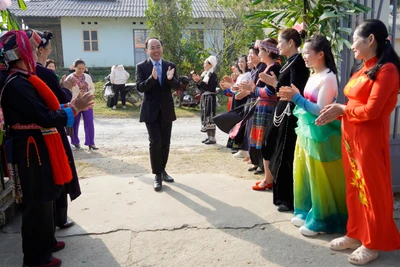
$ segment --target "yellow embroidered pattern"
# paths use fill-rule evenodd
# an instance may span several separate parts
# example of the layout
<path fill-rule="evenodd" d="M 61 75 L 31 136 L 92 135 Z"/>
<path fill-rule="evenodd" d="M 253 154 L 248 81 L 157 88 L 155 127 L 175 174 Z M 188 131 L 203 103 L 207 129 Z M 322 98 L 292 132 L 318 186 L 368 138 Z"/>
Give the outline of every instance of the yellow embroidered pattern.
<path fill-rule="evenodd" d="M 368 202 L 365 189 L 365 181 L 357 167 L 357 161 L 353 158 L 351 148 L 347 141 L 344 138 L 344 143 L 350 159 L 350 164 L 352 172 L 351 182 L 350 184 L 355 187 L 358 191 L 359 200 L 362 205 L 368 206 Z"/>
<path fill-rule="evenodd" d="M 354 87 L 360 83 L 362 83 L 369 79 L 364 75 L 361 76 L 355 79 L 349 81 L 346 85 L 344 89 L 344 92 L 346 96 L 347 96 L 350 90 L 350 89 Z"/>

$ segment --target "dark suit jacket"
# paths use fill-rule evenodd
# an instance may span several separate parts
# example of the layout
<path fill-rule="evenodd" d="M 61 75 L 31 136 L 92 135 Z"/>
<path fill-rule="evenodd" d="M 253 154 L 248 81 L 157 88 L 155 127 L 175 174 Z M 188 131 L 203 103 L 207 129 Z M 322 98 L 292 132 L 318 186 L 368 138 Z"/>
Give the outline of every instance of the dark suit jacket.
<path fill-rule="evenodd" d="M 153 64 L 149 58 L 136 66 L 136 83 L 138 91 L 144 93 L 144 99 L 141 107 L 140 118 L 140 122 L 152 123 L 152 122 L 156 121 L 160 112 L 164 122 L 171 122 L 176 120 L 173 101 L 171 93 L 171 90 L 179 88 L 180 84 L 177 73 L 175 64 L 162 59 L 162 85 L 160 85 L 158 80 L 154 79 L 152 75 Z M 169 66 L 175 69 L 175 73 L 173 79 L 169 80 L 167 78 L 167 71 Z"/>

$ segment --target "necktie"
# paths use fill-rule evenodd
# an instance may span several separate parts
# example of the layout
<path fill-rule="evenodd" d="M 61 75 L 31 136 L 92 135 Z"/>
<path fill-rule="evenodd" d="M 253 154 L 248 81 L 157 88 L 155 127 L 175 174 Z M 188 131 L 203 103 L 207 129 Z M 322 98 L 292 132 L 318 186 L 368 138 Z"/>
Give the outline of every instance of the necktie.
<path fill-rule="evenodd" d="M 157 72 L 159 84 L 161 85 L 162 83 L 162 73 L 161 66 L 159 62 L 156 62 L 155 64 Z"/>

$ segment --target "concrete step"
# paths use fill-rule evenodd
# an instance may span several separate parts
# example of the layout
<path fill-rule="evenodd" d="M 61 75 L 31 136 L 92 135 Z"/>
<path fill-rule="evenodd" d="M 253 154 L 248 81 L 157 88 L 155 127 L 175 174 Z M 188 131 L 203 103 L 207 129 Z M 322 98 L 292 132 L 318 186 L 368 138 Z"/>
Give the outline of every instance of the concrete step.
<path fill-rule="evenodd" d="M 2 187 L 0 190 L 0 227 L 5 225 L 6 224 L 14 217 L 15 217 L 18 212 L 20 206 L 16 204 L 13 195 L 11 183 L 10 181 L 6 179 L 5 184 L 6 187 L 4 191 Z"/>
<path fill-rule="evenodd" d="M 5 203 L 14 197 L 13 196 L 11 181 L 9 181 L 6 177 L 5 180 L 5 190 L 0 184 L 0 207 Z"/>
<path fill-rule="evenodd" d="M 20 205 L 16 204 L 15 200 L 13 198 L 8 201 L 2 206 L 0 208 L 0 227 L 4 226 L 5 225 L 9 222 L 10 222 L 12 218 L 13 218 L 18 214 L 20 207 Z"/>

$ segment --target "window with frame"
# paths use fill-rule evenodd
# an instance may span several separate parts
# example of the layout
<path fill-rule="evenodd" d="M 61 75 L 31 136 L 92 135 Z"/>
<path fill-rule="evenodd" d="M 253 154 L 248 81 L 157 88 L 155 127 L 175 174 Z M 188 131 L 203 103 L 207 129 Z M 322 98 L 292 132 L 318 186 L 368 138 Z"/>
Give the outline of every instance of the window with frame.
<path fill-rule="evenodd" d="M 135 60 L 135 64 L 137 64 L 142 61 L 146 59 L 147 59 L 147 55 L 145 51 L 145 43 L 146 39 L 150 36 L 150 34 L 149 30 L 138 29 L 134 29 L 134 48 Z"/>
<path fill-rule="evenodd" d="M 98 32 L 96 31 L 83 31 L 83 45 L 84 51 L 98 51 Z"/>
<path fill-rule="evenodd" d="M 203 47 L 204 45 L 204 30 L 190 30 L 190 38 L 193 40 L 198 41 Z"/>

